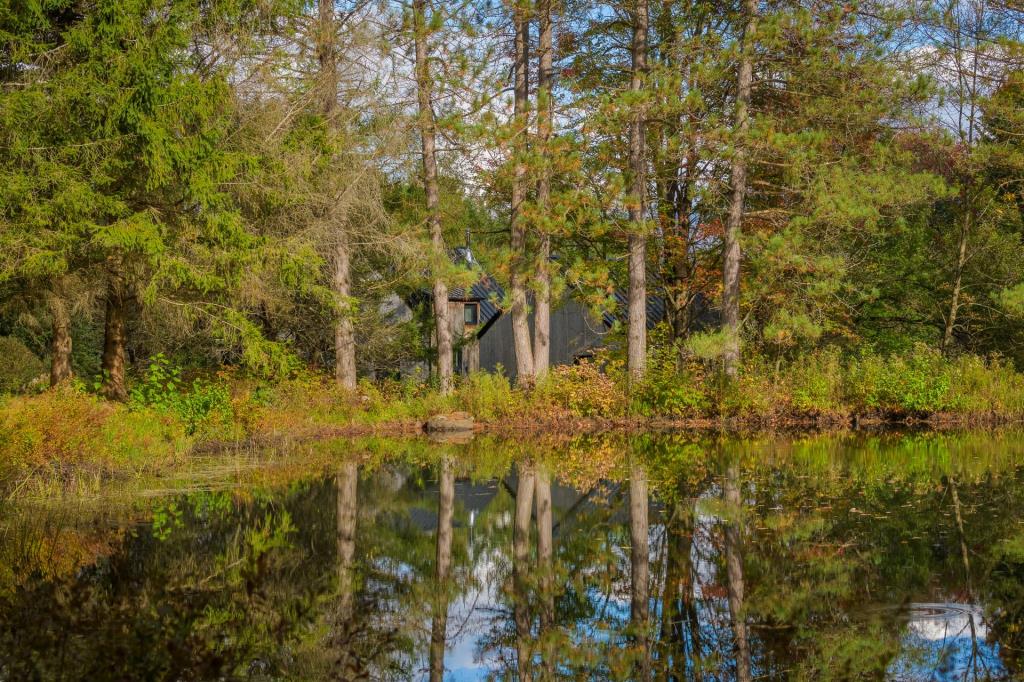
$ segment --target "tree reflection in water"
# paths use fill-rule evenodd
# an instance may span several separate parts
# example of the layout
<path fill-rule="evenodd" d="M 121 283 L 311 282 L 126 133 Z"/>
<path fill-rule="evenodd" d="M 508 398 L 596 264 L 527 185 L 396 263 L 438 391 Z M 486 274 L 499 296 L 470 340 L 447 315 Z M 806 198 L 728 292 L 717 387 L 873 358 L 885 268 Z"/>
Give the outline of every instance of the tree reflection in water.
<path fill-rule="evenodd" d="M 444 657 L 447 639 L 448 601 L 450 570 L 452 555 L 454 500 L 454 474 L 453 465 L 449 456 L 443 456 L 440 466 L 436 542 L 435 576 L 436 582 L 434 608 L 432 617 L 429 659 L 430 673 L 430 682 L 442 682 L 444 674 Z"/>
<path fill-rule="evenodd" d="M 1023 438 L 1007 435 L 917 435 L 722 442 L 690 436 L 591 439 L 545 446 L 482 440 L 465 445 L 374 444 L 376 454 L 358 465 L 356 444 L 333 442 L 341 461 L 327 477 L 311 472 L 262 485 L 193 492 L 101 512 L 29 504 L 4 508 L 0 552 L 0 680 L 246 679 L 511 680 L 995 679 L 1020 677 L 1024 622 Z"/>

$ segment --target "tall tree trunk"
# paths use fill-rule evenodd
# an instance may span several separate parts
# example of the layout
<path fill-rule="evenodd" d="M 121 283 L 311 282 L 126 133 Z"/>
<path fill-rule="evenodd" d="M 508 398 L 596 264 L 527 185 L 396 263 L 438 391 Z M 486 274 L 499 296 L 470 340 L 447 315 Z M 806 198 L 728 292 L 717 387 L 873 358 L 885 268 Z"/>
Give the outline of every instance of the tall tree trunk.
<path fill-rule="evenodd" d="M 514 521 L 513 550 L 513 588 L 514 618 L 516 630 L 517 664 L 520 682 L 530 682 L 532 676 L 533 636 L 531 630 L 532 621 L 529 611 L 528 581 L 530 558 L 530 528 L 532 516 L 536 475 L 532 466 L 520 466 Z"/>
<path fill-rule="evenodd" d="M 104 335 L 104 342 L 101 366 L 103 376 L 101 390 L 102 394 L 109 399 L 122 401 L 127 399 L 126 380 L 127 311 L 128 301 L 127 287 L 124 276 L 119 272 L 113 271 L 108 275 Z"/>
<path fill-rule="evenodd" d="M 554 624 L 555 612 L 554 606 L 553 515 L 551 495 L 551 477 L 547 468 L 540 468 L 537 473 L 535 487 L 537 534 L 537 556 L 541 610 L 540 615 L 540 638 L 542 642 L 542 652 L 545 675 L 545 679 L 554 679 L 554 651 L 551 646 L 552 628 Z"/>
<path fill-rule="evenodd" d="M 354 389 L 356 385 L 355 337 L 351 306 L 351 275 L 350 268 L 351 250 L 346 228 L 343 224 L 336 224 L 334 239 L 332 290 L 339 305 L 338 318 L 335 325 L 335 379 L 343 388 Z M 319 0 L 318 9 L 317 53 L 320 67 L 320 85 L 321 107 L 328 128 L 333 131 L 336 125 L 338 75 L 337 69 L 336 44 L 337 21 L 335 17 L 333 0 Z M 333 217 L 333 207 L 327 207 L 326 212 L 328 218 Z"/>
<path fill-rule="evenodd" d="M 742 545 L 741 520 L 730 521 L 725 527 L 725 546 L 728 583 L 728 604 L 733 628 L 738 682 L 748 682 L 752 681 L 750 647 L 744 611 L 745 590 Z M 738 470 L 736 465 L 730 465 L 723 481 L 723 497 L 730 514 L 740 520 L 742 513 L 742 503 L 739 486 Z"/>
<path fill-rule="evenodd" d="M 348 237 L 342 227 L 337 234 L 337 243 L 335 249 L 333 286 L 335 295 L 344 303 L 335 327 L 335 379 L 338 384 L 347 389 L 355 389 L 357 381 L 354 323 L 350 304 L 351 296 L 350 253 Z"/>
<path fill-rule="evenodd" d="M 356 540 L 358 500 L 358 466 L 355 461 L 344 462 L 336 478 L 336 536 L 338 583 L 337 610 L 335 616 L 335 646 L 338 657 L 335 664 L 340 679 L 357 679 L 357 663 L 352 650 L 352 642 L 354 634 L 354 560 Z"/>
<path fill-rule="evenodd" d="M 73 374 L 71 362 L 72 344 L 72 338 L 70 332 L 70 317 L 63 295 L 62 287 L 58 287 L 49 296 L 48 305 L 52 320 L 50 386 L 54 387 L 72 378 Z"/>
<path fill-rule="evenodd" d="M 644 123 L 645 115 L 642 107 L 637 107 L 630 125 L 629 144 L 630 192 L 632 196 L 630 204 L 630 218 L 632 226 L 628 242 L 628 272 L 629 276 L 628 309 L 627 366 L 631 383 L 642 379 L 646 371 L 647 336 L 646 293 L 646 240 L 644 221 L 645 217 L 646 193 L 644 138 Z M 648 0 L 636 0 L 632 41 L 632 71 L 630 89 L 636 93 L 643 89 L 643 75 L 646 70 L 648 25 Z"/>
<path fill-rule="evenodd" d="M 541 146 L 543 167 L 538 181 L 537 196 L 538 209 L 542 217 L 547 217 L 550 209 L 551 174 L 551 155 L 549 147 L 552 134 L 553 93 L 552 0 L 540 0 L 538 7 L 539 14 L 537 116 L 538 142 Z M 547 373 L 550 362 L 551 273 L 550 266 L 551 235 L 547 227 L 541 226 L 537 270 L 535 281 L 536 285 L 534 320 L 534 343 L 533 350 L 536 378 L 541 378 Z"/>
<path fill-rule="evenodd" d="M 629 511 L 630 521 L 631 556 L 631 623 L 641 656 L 638 667 L 638 679 L 650 680 L 649 624 L 649 559 L 648 488 L 646 472 L 642 466 L 634 464 L 631 469 L 629 493 L 630 503 Z"/>
<path fill-rule="evenodd" d="M 417 89 L 418 97 L 418 122 L 421 141 L 422 166 L 434 275 L 432 289 L 438 359 L 438 376 L 442 395 L 451 394 L 453 379 L 452 327 L 450 317 L 447 285 L 442 276 L 447 263 L 439 205 L 439 191 L 436 155 L 436 125 L 432 104 L 432 78 L 430 69 L 428 49 L 428 23 L 426 13 L 427 0 L 414 0 L 413 9 Z"/>
<path fill-rule="evenodd" d="M 528 302 L 524 271 L 527 265 L 526 250 L 526 227 L 523 216 L 523 204 L 526 198 L 527 170 L 525 156 L 527 148 L 528 130 L 529 84 L 528 74 L 529 62 L 529 25 L 526 8 L 520 0 L 513 0 L 513 17 L 515 34 L 514 101 L 515 127 L 513 149 L 515 174 L 512 191 L 511 212 L 511 310 L 513 338 L 517 369 L 517 384 L 531 386 L 535 379 L 535 366 L 530 336 Z"/>
<path fill-rule="evenodd" d="M 453 536 L 454 482 L 454 470 L 450 458 L 442 458 L 439 485 L 438 521 L 435 574 L 437 584 L 431 631 L 430 658 L 430 682 L 442 682 L 444 674 L 444 664 L 448 611 L 448 596 Z"/>
<path fill-rule="evenodd" d="M 971 224 L 971 210 L 968 203 L 970 201 L 966 189 L 962 194 L 962 200 L 965 210 L 958 242 L 958 254 L 948 315 L 946 321 L 941 347 L 942 352 L 947 353 L 951 348 L 960 306 L 960 301 L 962 290 L 963 271 L 967 260 L 968 246 L 968 236 Z"/>
<path fill-rule="evenodd" d="M 731 168 L 732 193 L 724 238 L 722 313 L 722 324 L 726 337 L 726 344 L 723 355 L 723 364 L 727 376 L 735 377 L 738 371 L 740 355 L 739 336 L 740 317 L 739 310 L 741 250 L 740 239 L 747 186 L 747 139 L 749 128 L 749 110 L 752 90 L 754 45 L 757 15 L 757 0 L 743 0 L 743 11 L 746 23 L 741 39 L 741 54 L 737 72 L 737 88 L 734 126 L 736 138 Z"/>

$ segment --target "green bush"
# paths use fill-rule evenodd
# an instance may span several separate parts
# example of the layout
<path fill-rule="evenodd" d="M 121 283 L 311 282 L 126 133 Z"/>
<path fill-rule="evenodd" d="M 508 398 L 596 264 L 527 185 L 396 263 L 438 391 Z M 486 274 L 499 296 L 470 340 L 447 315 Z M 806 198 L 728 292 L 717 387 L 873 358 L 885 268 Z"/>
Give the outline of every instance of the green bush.
<path fill-rule="evenodd" d="M 795 362 L 788 368 L 787 377 L 790 394 L 789 399 L 791 405 L 795 410 L 808 413 L 825 414 L 841 412 L 845 411 L 843 396 L 843 369 L 839 354 L 834 350 L 828 349 L 823 351 L 809 354 Z"/>
<path fill-rule="evenodd" d="M 0 336 L 0 393 L 13 393 L 24 389 L 34 380 L 46 374 L 46 364 L 17 338 L 8 336 Z"/>
<path fill-rule="evenodd" d="M 175 415 L 184 423 L 188 435 L 194 435 L 205 425 L 216 420 L 225 421 L 231 417 L 231 395 L 226 385 L 200 378 L 195 379 L 187 391 L 183 391 L 180 369 L 172 364 L 167 357 L 161 353 L 152 357 L 141 381 L 132 386 L 129 398 L 129 405 L 136 409 L 149 408 Z"/>
<path fill-rule="evenodd" d="M 977 356 L 963 356 L 957 360 L 954 366 L 954 380 L 950 390 L 951 396 L 950 402 L 957 411 L 974 414 L 993 413 L 1016 417 L 1024 416 L 1024 375 L 1015 370 L 1013 366 L 998 356 L 991 358 L 987 361 Z"/>
<path fill-rule="evenodd" d="M 526 398 L 524 393 L 514 390 L 508 378 L 500 371 L 496 373 L 475 372 L 464 378 L 457 388 L 457 400 L 461 408 L 481 420 L 488 421 L 510 416 L 522 411 L 525 407 Z"/>
<path fill-rule="evenodd" d="M 171 364 L 170 360 L 161 352 L 151 358 L 141 380 L 132 385 L 129 395 L 130 405 L 139 407 L 143 406 L 171 410 L 179 398 L 179 391 L 181 382 L 179 369 Z"/>
<path fill-rule="evenodd" d="M 669 359 L 655 358 L 643 382 L 634 389 L 631 405 L 632 412 L 643 416 L 687 418 L 697 417 L 707 413 L 711 403 L 701 386 L 703 376 L 689 371 L 677 371 L 675 363 Z"/>
<path fill-rule="evenodd" d="M 886 357 L 864 354 L 851 362 L 847 372 L 847 398 L 857 406 L 870 409 L 892 410 L 923 414 L 955 409 L 958 405 L 952 400 L 953 364 L 938 351 L 919 344 L 907 355 L 891 355 Z"/>
<path fill-rule="evenodd" d="M 773 371 L 767 369 L 761 362 L 760 358 L 754 358 L 739 374 L 735 381 L 727 381 L 720 375 L 715 382 L 721 387 L 718 402 L 718 415 L 748 419 L 761 419 L 773 416 L 782 406 L 779 382 Z"/>

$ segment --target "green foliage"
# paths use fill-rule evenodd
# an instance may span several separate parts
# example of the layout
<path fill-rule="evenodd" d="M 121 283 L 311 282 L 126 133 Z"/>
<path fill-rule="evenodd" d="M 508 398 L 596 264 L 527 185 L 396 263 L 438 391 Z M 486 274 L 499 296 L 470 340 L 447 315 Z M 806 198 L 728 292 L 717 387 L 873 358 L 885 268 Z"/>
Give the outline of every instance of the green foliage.
<path fill-rule="evenodd" d="M 194 442 L 176 416 L 151 409 L 130 409 L 124 405 L 109 403 L 90 393 L 79 382 L 72 382 L 38 395 L 12 397 L 0 403 L 0 477 L 56 466 L 80 466 L 97 471 L 117 470 L 123 473 L 168 461 L 187 452 Z"/>
<path fill-rule="evenodd" d="M 4 358 L 0 365 L 0 394 L 22 390 L 33 381 L 39 379 L 46 371 L 46 367 L 43 361 L 30 351 L 24 343 L 15 337 L 5 336 L 0 336 L 0 358 Z"/>
<path fill-rule="evenodd" d="M 141 381 L 134 385 L 130 393 L 130 402 L 139 407 L 149 406 L 167 410 L 171 409 L 179 395 L 180 381 L 180 369 L 172 365 L 167 357 L 161 353 L 152 357 Z"/>
<path fill-rule="evenodd" d="M 172 501 L 166 505 L 161 505 L 154 508 L 152 519 L 152 533 L 154 538 L 161 542 L 167 541 L 175 530 L 180 530 L 183 526 L 183 512 L 175 501 Z"/>
<path fill-rule="evenodd" d="M 523 392 L 515 390 L 508 379 L 502 372 L 495 373 L 475 372 L 459 382 L 456 392 L 456 400 L 460 408 L 468 412 L 478 419 L 486 421 L 494 421 L 504 418 L 529 412 L 529 400 Z"/>
<path fill-rule="evenodd" d="M 787 370 L 791 394 L 791 402 L 794 409 L 800 412 L 817 413 L 832 413 L 844 411 L 847 407 L 843 405 L 842 385 L 844 371 L 838 352 L 828 350 L 801 357 Z"/>
<path fill-rule="evenodd" d="M 862 406 L 870 409 L 899 410 L 915 413 L 939 412 L 955 407 L 951 400 L 950 389 L 953 383 L 953 366 L 939 352 L 919 344 L 908 356 L 883 356 L 863 355 L 851 362 L 848 392 L 851 397 Z"/>
<path fill-rule="evenodd" d="M 329 47 L 345 77 L 332 94 L 316 44 L 332 33 L 315 28 L 311 4 L 289 0 L 96 0 L 31 0 L 0 11 L 0 349 L 11 361 L 0 369 L 0 392 L 21 389 L 42 371 L 41 361 L 11 341 L 17 334 L 40 356 L 48 343 L 46 300 L 60 299 L 72 317 L 75 368 L 81 376 L 98 376 L 106 286 L 123 280 L 132 349 L 150 360 L 131 389 L 131 420 L 154 415 L 193 436 L 327 432 L 372 423 L 414 421 L 445 410 L 465 409 L 485 421 L 548 416 L 752 419 L 1020 415 L 1024 405 L 1017 367 L 1024 367 L 1024 180 L 1021 135 L 1024 80 L 1015 8 L 993 8 L 977 30 L 1005 54 L 959 61 L 944 36 L 965 16 L 909 15 L 906 6 L 880 8 L 867 24 L 840 2 L 765 6 L 753 48 L 757 71 L 775 75 L 755 81 L 749 133 L 737 134 L 734 86 L 741 15 L 702 3 L 652 3 L 649 62 L 637 85 L 628 82 L 633 9 L 618 1 L 601 10 L 571 2 L 560 21 L 575 28 L 558 48 L 554 122 L 574 110 L 581 115 L 544 144 L 498 104 L 506 77 L 496 24 L 476 22 L 476 6 L 431 14 L 427 50 L 451 66 L 436 73 L 437 128 L 452 142 L 440 154 L 440 211 L 445 244 L 471 243 L 487 274 L 506 286 L 514 269 L 551 268 L 555 298 L 565 292 L 593 312 L 615 315 L 627 281 L 626 234 L 648 237 L 650 294 L 692 303 L 690 329 L 653 331 L 648 376 L 630 386 L 622 369 L 623 324 L 615 322 L 599 362 L 557 369 L 533 392 L 517 390 L 501 374 L 467 376 L 452 396 L 439 396 L 425 380 L 362 381 L 357 391 L 343 391 L 327 378 L 339 318 L 353 321 L 362 376 L 399 375 L 409 360 L 430 360 L 430 306 L 417 306 L 411 322 L 389 312 L 396 291 L 409 301 L 436 275 L 455 291 L 481 275 L 425 246 L 425 187 L 405 156 L 413 139 L 393 81 L 365 71 L 389 62 L 382 25 L 409 39 L 408 14 L 392 5 L 359 5 Z M 719 290 L 730 161 L 741 147 L 747 152 L 741 312 L 744 358 L 736 381 L 717 372 L 728 338 L 708 325 Z M 983 93 L 909 69 L 894 32 L 913 25 L 947 65 L 974 62 L 987 84 Z M 522 253 L 510 252 L 507 231 L 511 186 L 529 187 L 515 213 L 529 233 Z M 650 200 L 634 221 L 630 152 L 643 151 Z M 941 100 L 963 108 L 957 120 L 943 122 L 931 106 Z M 642 150 L 623 132 L 645 117 Z M 212 377 L 223 366 L 244 367 L 248 377 Z M 165 357 L 171 351 L 193 364 L 179 369 Z M 551 186 L 542 205 L 539 180 Z M 82 418 L 102 419 L 80 404 Z"/>
<path fill-rule="evenodd" d="M 188 390 L 182 390 L 180 369 L 161 353 L 151 358 L 142 380 L 132 386 L 130 393 L 130 405 L 137 409 L 148 408 L 176 415 L 185 425 L 187 435 L 193 435 L 211 421 L 231 419 L 230 393 L 224 382 L 195 378 Z"/>
<path fill-rule="evenodd" d="M 687 338 L 684 345 L 685 349 L 699 359 L 710 361 L 720 359 L 728 343 L 728 332 L 724 330 L 693 333 Z"/>
<path fill-rule="evenodd" d="M 642 382 L 630 390 L 630 413 L 651 417 L 688 418 L 706 416 L 711 405 L 710 399 L 702 385 L 707 378 L 697 367 L 677 368 L 676 358 L 678 353 L 674 346 L 661 346 L 649 358 L 648 370 Z"/>

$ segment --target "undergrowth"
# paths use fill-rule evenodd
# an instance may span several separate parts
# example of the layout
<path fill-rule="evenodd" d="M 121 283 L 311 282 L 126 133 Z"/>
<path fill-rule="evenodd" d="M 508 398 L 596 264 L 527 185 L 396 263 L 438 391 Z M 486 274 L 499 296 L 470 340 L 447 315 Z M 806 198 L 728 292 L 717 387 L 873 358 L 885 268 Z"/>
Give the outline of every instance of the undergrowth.
<path fill-rule="evenodd" d="M 452 395 L 443 396 L 433 387 L 407 380 L 363 381 L 354 392 L 343 389 L 321 373 L 304 371 L 272 384 L 227 370 L 189 378 L 163 356 L 154 356 L 132 386 L 125 404 L 106 402 L 75 381 L 41 394 L 0 397 L 0 478 L 44 467 L 91 466 L 105 472 L 156 466 L 186 455 L 196 444 L 287 436 L 297 438 L 403 424 L 410 427 L 438 412 L 466 411 L 483 423 L 537 427 L 564 419 L 730 419 L 762 422 L 809 418 L 842 421 L 854 415 L 886 419 L 943 418 L 968 421 L 1024 419 L 1024 376 L 999 357 L 963 356 L 952 360 L 922 345 L 905 355 L 884 355 L 865 352 L 849 356 L 828 348 L 785 363 L 750 355 L 735 380 L 726 381 L 713 362 L 662 347 L 652 351 L 645 379 L 630 386 L 621 360 L 609 355 L 579 365 L 554 367 L 546 377 L 529 390 L 515 387 L 503 373 L 481 373 L 459 378 Z"/>

